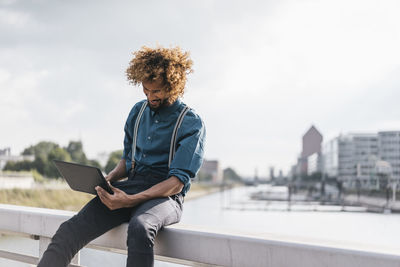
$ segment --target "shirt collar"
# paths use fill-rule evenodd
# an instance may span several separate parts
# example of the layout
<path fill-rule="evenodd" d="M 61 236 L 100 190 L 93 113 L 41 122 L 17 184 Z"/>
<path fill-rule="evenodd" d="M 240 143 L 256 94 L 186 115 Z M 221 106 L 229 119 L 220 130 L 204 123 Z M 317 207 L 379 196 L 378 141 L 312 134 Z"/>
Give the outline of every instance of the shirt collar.
<path fill-rule="evenodd" d="M 151 111 L 151 115 L 154 116 L 155 114 L 159 114 L 160 118 L 165 118 L 176 111 L 182 103 L 180 99 L 177 99 L 174 103 L 168 106 L 164 106 L 159 109 L 156 111 Z"/>

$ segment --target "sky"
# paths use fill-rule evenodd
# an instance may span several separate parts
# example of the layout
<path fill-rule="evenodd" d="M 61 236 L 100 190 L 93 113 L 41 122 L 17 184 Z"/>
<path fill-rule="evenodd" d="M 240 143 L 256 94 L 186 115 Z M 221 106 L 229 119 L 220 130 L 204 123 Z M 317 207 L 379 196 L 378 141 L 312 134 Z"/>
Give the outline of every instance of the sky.
<path fill-rule="evenodd" d="M 66 146 L 70 140 L 81 140 L 88 158 L 95 158 L 101 153 L 122 149 L 125 121 L 132 106 L 144 98 L 141 88 L 130 85 L 124 74 L 133 53 L 144 45 L 152 47 L 159 45 L 167 47 L 179 45 L 184 51 L 189 51 L 194 62 L 194 73 L 189 75 L 183 101 L 196 110 L 205 122 L 207 133 L 205 159 L 218 159 L 223 167 L 233 167 L 240 175 L 251 176 L 257 169 L 258 176 L 267 176 L 270 165 L 287 172 L 300 153 L 302 135 L 313 125 L 322 133 L 325 142 L 339 135 L 354 132 L 373 132 L 400 129 L 400 2 L 396 0 L 276 1 L 243 1 L 213 0 L 191 1 L 178 0 L 154 1 L 118 1 L 0 0 L 0 148 L 11 147 L 12 154 L 19 154 L 25 148 L 44 140 Z"/>

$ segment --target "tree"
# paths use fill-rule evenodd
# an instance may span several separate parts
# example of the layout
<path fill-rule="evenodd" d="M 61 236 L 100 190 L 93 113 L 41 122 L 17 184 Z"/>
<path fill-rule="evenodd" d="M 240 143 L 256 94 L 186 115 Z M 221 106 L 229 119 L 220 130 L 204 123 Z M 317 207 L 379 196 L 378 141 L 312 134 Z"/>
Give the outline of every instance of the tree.
<path fill-rule="evenodd" d="M 54 159 L 66 161 L 73 161 L 78 163 L 85 164 L 97 167 L 101 169 L 101 166 L 99 162 L 95 160 L 88 160 L 83 150 L 83 146 L 81 141 L 70 141 L 66 148 L 62 148 L 57 144 L 53 142 L 42 141 L 37 144 L 29 147 L 24 150 L 22 154 L 25 155 L 34 155 L 36 159 L 32 162 L 26 161 L 8 164 L 7 169 L 16 171 L 27 170 L 31 170 L 36 169 L 38 173 L 44 176 L 49 177 L 58 177 L 60 176 L 58 171 L 54 165 L 53 161 Z"/>
<path fill-rule="evenodd" d="M 109 157 L 109 158 L 105 167 L 105 172 L 108 173 L 114 169 L 117 164 L 118 164 L 122 157 L 123 152 L 122 150 L 118 150 L 113 152 L 112 152 Z"/>
<path fill-rule="evenodd" d="M 48 153 L 48 163 L 45 167 L 44 172 L 47 177 L 60 177 L 60 175 L 58 171 L 53 162 L 53 160 L 71 161 L 71 157 L 69 153 L 64 149 L 60 147 L 56 147 Z"/>
<path fill-rule="evenodd" d="M 42 175 L 46 175 L 46 172 L 49 168 L 48 155 L 51 151 L 57 147 L 59 147 L 57 143 L 45 141 L 42 141 L 37 144 L 28 148 L 25 149 L 22 153 L 22 155 L 34 155 L 35 159 L 32 164 L 32 168 L 30 169 L 35 169 Z M 18 169 L 17 171 L 21 170 L 22 169 Z"/>
<path fill-rule="evenodd" d="M 25 149 L 22 154 L 25 155 L 34 155 L 35 159 L 32 165 L 31 169 L 35 169 L 42 175 L 50 177 L 58 177 L 59 175 L 52 162 L 49 161 L 49 157 L 50 153 L 53 153 L 51 159 L 61 158 L 65 158 L 65 155 L 60 155 L 64 152 L 60 152 L 57 150 L 61 149 L 57 143 L 45 141 L 42 141 L 35 145 Z M 71 157 L 66 157 L 68 159 Z"/>
<path fill-rule="evenodd" d="M 232 168 L 227 168 L 223 170 L 223 180 L 225 181 L 242 182 L 242 177 L 237 174 Z"/>
<path fill-rule="evenodd" d="M 54 142 L 42 141 L 37 144 L 26 149 L 22 152 L 22 155 L 33 155 L 36 157 L 34 158 L 41 157 L 47 158 L 48 154 L 55 148 L 60 146 Z"/>
<path fill-rule="evenodd" d="M 67 147 L 65 148 L 68 153 L 70 154 L 72 161 L 82 164 L 88 164 L 88 160 L 83 150 L 83 146 L 81 141 L 70 141 Z"/>
<path fill-rule="evenodd" d="M 33 169 L 35 169 L 42 175 L 44 175 L 45 171 L 45 168 L 47 165 L 48 164 L 47 155 L 45 156 L 41 156 L 35 157 L 35 159 L 33 163 Z"/>

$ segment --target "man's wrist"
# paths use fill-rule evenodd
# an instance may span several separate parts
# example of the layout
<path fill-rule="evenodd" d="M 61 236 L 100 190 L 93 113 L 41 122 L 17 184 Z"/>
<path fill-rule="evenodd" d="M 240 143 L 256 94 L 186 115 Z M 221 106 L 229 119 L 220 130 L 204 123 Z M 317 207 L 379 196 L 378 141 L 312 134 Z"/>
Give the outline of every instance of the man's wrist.
<path fill-rule="evenodd" d="M 144 192 L 140 192 L 140 193 L 129 195 L 128 194 L 129 204 L 131 206 L 135 206 L 147 200 L 148 200 L 145 193 Z"/>

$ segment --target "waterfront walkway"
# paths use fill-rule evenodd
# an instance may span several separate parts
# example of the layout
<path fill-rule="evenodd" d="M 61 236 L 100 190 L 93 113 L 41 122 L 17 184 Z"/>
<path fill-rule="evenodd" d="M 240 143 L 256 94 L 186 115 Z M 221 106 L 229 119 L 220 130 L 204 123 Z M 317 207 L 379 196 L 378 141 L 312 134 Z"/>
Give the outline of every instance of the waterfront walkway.
<path fill-rule="evenodd" d="M 389 200 L 389 202 L 387 202 L 387 200 L 383 198 L 374 197 L 361 195 L 359 198 L 356 194 L 352 194 L 350 195 L 346 195 L 344 198 L 344 203 L 348 205 L 358 205 L 366 207 L 368 211 L 375 212 L 391 212 L 400 213 L 400 201 L 395 201 Z"/>

